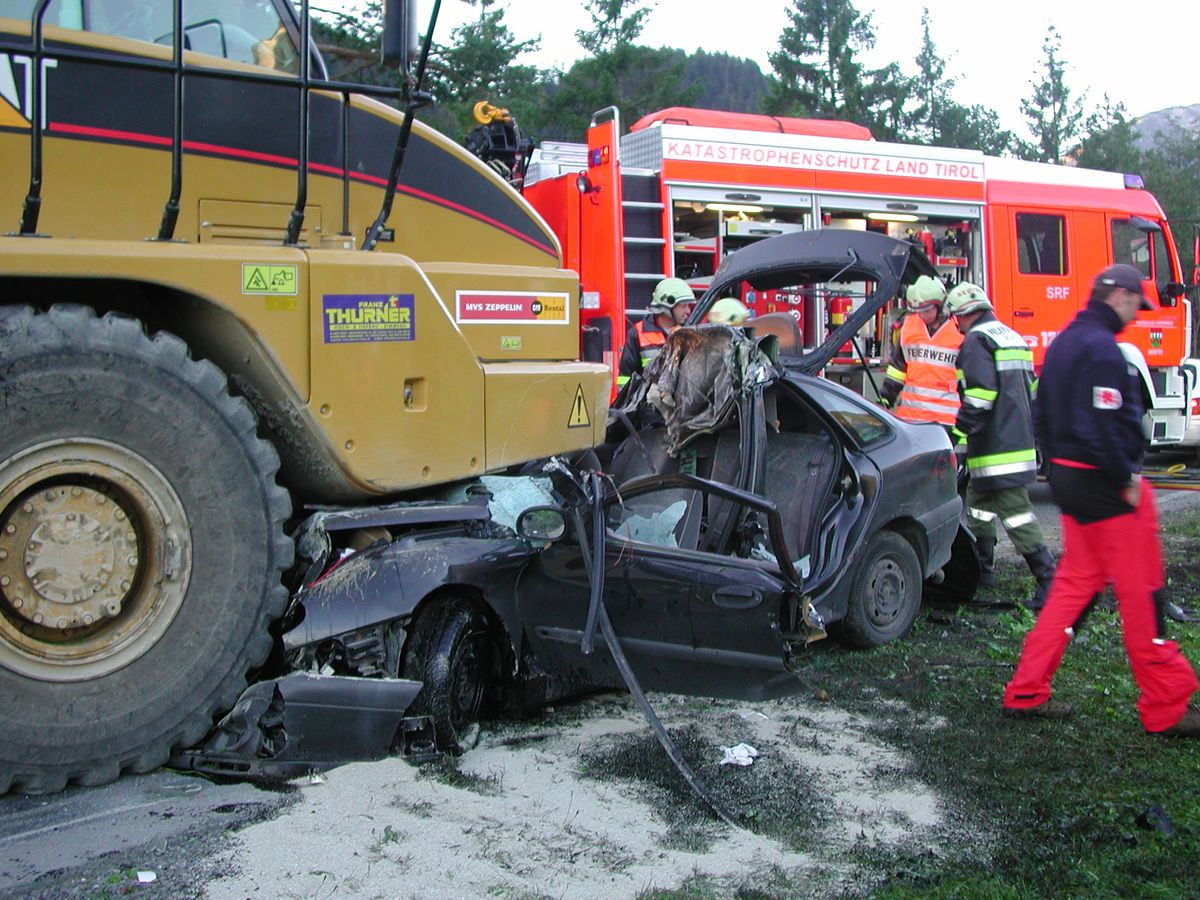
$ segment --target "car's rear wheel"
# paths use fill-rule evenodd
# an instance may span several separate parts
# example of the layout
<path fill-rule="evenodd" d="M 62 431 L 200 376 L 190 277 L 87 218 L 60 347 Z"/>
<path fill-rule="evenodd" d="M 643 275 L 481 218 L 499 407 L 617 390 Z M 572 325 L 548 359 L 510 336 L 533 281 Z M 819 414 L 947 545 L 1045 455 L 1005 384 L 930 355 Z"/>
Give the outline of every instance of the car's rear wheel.
<path fill-rule="evenodd" d="M 478 742 L 480 720 L 487 711 L 495 685 L 496 656 L 495 641 L 482 615 L 465 599 L 452 597 L 434 601 L 435 605 L 425 610 L 416 623 L 405 653 L 404 677 L 422 681 L 423 687 L 410 709 L 409 715 L 429 715 L 433 721 L 439 749 L 460 754 Z"/>
<path fill-rule="evenodd" d="M 885 530 L 877 533 L 871 538 L 860 557 L 853 574 L 846 616 L 838 630 L 840 639 L 851 646 L 870 647 L 882 645 L 902 637 L 910 630 L 918 611 L 922 592 L 919 560 L 912 546 L 900 534 Z"/>

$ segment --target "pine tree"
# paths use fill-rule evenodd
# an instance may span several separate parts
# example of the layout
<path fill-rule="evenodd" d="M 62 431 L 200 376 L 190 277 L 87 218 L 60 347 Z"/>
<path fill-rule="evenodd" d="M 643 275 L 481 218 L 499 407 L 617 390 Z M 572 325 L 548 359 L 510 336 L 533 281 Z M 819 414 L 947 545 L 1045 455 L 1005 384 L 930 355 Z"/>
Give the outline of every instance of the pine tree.
<path fill-rule="evenodd" d="M 1021 102 L 1021 109 L 1028 120 L 1034 143 L 1027 148 L 1028 155 L 1040 161 L 1060 163 L 1079 135 L 1084 115 L 1082 98 L 1074 98 L 1065 80 L 1066 64 L 1062 57 L 1061 38 L 1055 27 L 1050 25 L 1043 44 L 1044 59 L 1030 82 L 1033 96 Z"/>
<path fill-rule="evenodd" d="M 869 126 L 877 137 L 884 139 L 904 138 L 910 128 L 912 83 L 894 62 L 879 69 L 868 69 L 858 60 L 858 54 L 873 48 L 876 39 L 870 16 L 859 13 L 850 0 L 793 0 L 793 7 L 787 11 L 789 23 L 780 35 L 779 49 L 768 56 L 777 77 L 772 81 L 762 107 L 765 112 L 777 115 L 837 118 Z"/>
<path fill-rule="evenodd" d="M 1127 118 L 1125 106 L 1120 103 L 1113 104 L 1106 93 L 1102 106 L 1087 118 L 1084 128 L 1085 135 L 1074 155 L 1074 161 L 1082 167 L 1124 172 L 1135 172 L 1141 169 L 1143 155 L 1136 144 L 1136 134 L 1132 122 Z"/>
<path fill-rule="evenodd" d="M 874 46 L 875 36 L 869 17 L 861 15 L 849 0 L 793 0 L 793 8 L 787 10 L 789 23 L 781 33 L 778 50 L 768 56 L 776 77 L 764 104 L 765 111 L 771 114 L 838 118 L 861 121 L 864 68 L 855 55 Z"/>

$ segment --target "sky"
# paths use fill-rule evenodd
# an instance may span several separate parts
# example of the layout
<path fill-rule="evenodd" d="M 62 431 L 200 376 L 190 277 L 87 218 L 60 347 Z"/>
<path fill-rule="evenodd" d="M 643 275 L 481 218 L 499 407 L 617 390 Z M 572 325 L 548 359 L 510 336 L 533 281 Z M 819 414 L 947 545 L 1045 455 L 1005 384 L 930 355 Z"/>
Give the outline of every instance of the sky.
<path fill-rule="evenodd" d="M 875 52 L 865 58 L 870 66 L 897 60 L 907 74 L 915 73 L 914 59 L 920 48 L 922 8 L 930 9 L 932 41 L 947 61 L 947 74 L 957 79 L 955 98 L 966 105 L 982 104 L 996 110 L 1003 125 L 1025 138 L 1028 134 L 1019 102 L 1030 94 L 1030 81 L 1043 58 L 1042 47 L 1048 25 L 1053 24 L 1062 36 L 1062 57 L 1067 63 L 1067 84 L 1075 95 L 1083 95 L 1087 112 L 1101 104 L 1105 93 L 1135 117 L 1169 107 L 1200 103 L 1200 62 L 1195 50 L 1200 34 L 1200 4 L 1194 0 L 1145 0 L 1140 4 L 1109 7 L 1124 10 L 1119 21 L 1093 0 L 854 0 L 858 11 L 871 14 L 877 37 Z M 766 74 L 771 72 L 768 60 L 787 21 L 788 0 L 656 0 L 639 44 L 726 53 L 755 60 Z M 520 60 L 524 64 L 567 67 L 583 54 L 573 34 L 591 24 L 583 0 L 504 0 L 506 23 L 519 41 L 541 35 L 541 50 Z M 443 0 L 434 38 L 448 42 L 452 29 L 478 14 L 465 0 Z M 418 0 L 418 12 L 423 32 L 434 0 Z M 314 6 L 353 4 L 355 0 L 311 0 Z"/>

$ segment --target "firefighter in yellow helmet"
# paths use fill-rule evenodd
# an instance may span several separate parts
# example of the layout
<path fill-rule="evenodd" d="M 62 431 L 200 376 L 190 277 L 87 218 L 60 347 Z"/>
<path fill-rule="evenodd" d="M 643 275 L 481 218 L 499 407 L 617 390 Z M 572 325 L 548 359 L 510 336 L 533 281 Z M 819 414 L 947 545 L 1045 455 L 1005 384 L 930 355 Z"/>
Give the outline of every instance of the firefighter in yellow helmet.
<path fill-rule="evenodd" d="M 736 326 L 744 325 L 751 316 L 747 307 L 738 300 L 729 296 L 716 301 L 709 310 L 707 317 L 708 323 Z"/>
<path fill-rule="evenodd" d="M 1035 383 L 1032 353 L 1022 336 L 996 319 L 991 302 L 981 287 L 965 282 L 954 287 L 945 300 L 945 310 L 964 337 L 958 358 L 961 405 L 955 425 L 955 439 L 966 442 L 966 464 L 969 475 L 965 499 L 968 522 L 975 536 L 983 573 L 983 585 L 994 580 L 993 560 L 999 522 L 1027 564 L 1036 581 L 1035 593 L 1024 604 L 1035 611 L 1044 604 L 1055 569 L 1055 562 L 1045 544 L 1026 487 L 1036 480 L 1037 468 L 1031 409 L 1031 400 Z"/>
<path fill-rule="evenodd" d="M 943 314 L 946 291 L 940 279 L 921 275 L 907 290 L 905 297 L 906 312 L 893 336 L 891 354 L 881 394 L 885 406 L 891 406 L 898 418 L 917 423 L 937 423 L 949 430 L 953 428 L 960 404 L 957 386 L 956 362 L 963 335 Z"/>
<path fill-rule="evenodd" d="M 669 277 L 659 282 L 654 289 L 648 309 L 648 315 L 629 329 L 619 364 L 617 384 L 623 387 L 635 372 L 641 373 L 662 348 L 667 336 L 685 321 L 695 305 L 695 295 L 691 288 L 681 278 Z"/>

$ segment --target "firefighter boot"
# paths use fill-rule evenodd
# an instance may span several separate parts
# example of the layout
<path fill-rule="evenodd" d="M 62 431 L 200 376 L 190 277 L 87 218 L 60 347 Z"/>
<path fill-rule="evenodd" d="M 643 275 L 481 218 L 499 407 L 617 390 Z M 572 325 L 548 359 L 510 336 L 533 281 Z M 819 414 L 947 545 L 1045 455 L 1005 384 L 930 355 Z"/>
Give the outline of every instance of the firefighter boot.
<path fill-rule="evenodd" d="M 1040 611 L 1044 605 L 1055 571 L 1055 562 L 1048 548 L 1044 544 L 1039 544 L 1036 549 L 1028 554 L 1024 554 L 1024 558 L 1037 583 L 1033 596 L 1025 604 L 1027 608 L 1036 613 Z"/>
<path fill-rule="evenodd" d="M 993 588 L 996 584 L 995 563 L 994 557 L 997 540 L 994 536 L 990 538 L 977 538 L 976 547 L 981 569 L 979 587 L 983 589 Z"/>

